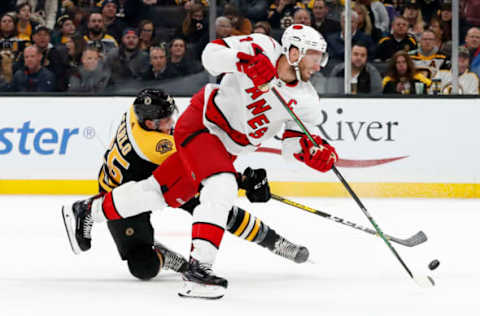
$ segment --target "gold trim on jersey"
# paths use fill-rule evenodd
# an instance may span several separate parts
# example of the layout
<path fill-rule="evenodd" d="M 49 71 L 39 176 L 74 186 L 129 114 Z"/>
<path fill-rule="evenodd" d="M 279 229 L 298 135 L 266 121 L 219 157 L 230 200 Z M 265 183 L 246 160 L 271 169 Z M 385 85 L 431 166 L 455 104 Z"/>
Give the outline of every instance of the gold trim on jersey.
<path fill-rule="evenodd" d="M 423 75 L 419 73 L 416 73 L 413 78 L 423 83 L 428 87 L 431 85 L 432 81 Z M 393 81 L 393 78 L 389 76 L 387 76 L 383 78 L 382 84 L 383 88 L 388 82 Z"/>
<path fill-rule="evenodd" d="M 132 105 L 127 115 L 127 131 L 129 140 L 135 151 L 142 159 L 146 160 L 158 165 L 162 164 L 170 155 L 176 152 L 176 148 L 173 136 L 157 131 L 151 131 L 143 129 L 138 122 L 134 109 Z"/>
<path fill-rule="evenodd" d="M 383 42 L 392 38 L 391 36 L 386 36 L 382 38 L 381 38 L 378 43 L 378 44 L 382 44 Z"/>
<path fill-rule="evenodd" d="M 414 75 L 414 79 L 418 80 L 425 84 L 428 88 L 431 84 L 433 82 L 422 74 L 420 73 L 418 73 Z"/>
<path fill-rule="evenodd" d="M 109 42 L 113 43 L 117 48 L 118 46 L 118 44 L 114 37 L 108 34 L 104 34 L 104 35 L 100 40 L 100 41 Z M 88 43 L 94 42 L 95 41 L 91 39 L 87 36 L 89 35 L 85 35 L 84 34 L 83 39 Z"/>
<path fill-rule="evenodd" d="M 415 60 L 426 60 L 439 59 L 446 60 L 446 56 L 442 54 L 433 54 L 430 56 L 426 56 L 419 53 L 417 53 L 413 55 L 410 55 L 411 58 Z"/>

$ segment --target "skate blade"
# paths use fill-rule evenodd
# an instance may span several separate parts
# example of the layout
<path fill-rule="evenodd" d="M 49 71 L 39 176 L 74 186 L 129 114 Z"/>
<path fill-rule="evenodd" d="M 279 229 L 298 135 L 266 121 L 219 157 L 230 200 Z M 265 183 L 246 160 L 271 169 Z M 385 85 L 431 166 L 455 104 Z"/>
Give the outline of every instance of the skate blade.
<path fill-rule="evenodd" d="M 204 299 L 213 300 L 222 298 L 226 292 L 226 288 L 220 286 L 212 285 L 206 285 L 188 281 L 184 281 L 184 286 L 178 293 L 179 296 L 183 298 L 189 298 Z"/>
<path fill-rule="evenodd" d="M 65 227 L 70 245 L 73 252 L 77 255 L 81 253 L 82 252 L 76 240 L 75 235 L 75 218 L 73 214 L 72 208 L 72 204 L 68 205 L 62 206 L 62 216 Z"/>

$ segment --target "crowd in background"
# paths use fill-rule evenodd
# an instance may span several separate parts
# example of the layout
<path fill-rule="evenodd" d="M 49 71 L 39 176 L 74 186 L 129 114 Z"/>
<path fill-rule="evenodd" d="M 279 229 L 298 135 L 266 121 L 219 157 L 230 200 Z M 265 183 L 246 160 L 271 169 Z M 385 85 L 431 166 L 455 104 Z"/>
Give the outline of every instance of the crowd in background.
<path fill-rule="evenodd" d="M 0 92 L 39 92 L 112 93 L 125 91 L 126 87 L 139 87 L 178 83 L 187 78 L 201 85 L 208 80 L 200 61 L 201 52 L 209 41 L 208 0 L 2 0 L 0 7 Z M 352 3 L 352 94 L 450 94 L 452 87 L 451 59 L 452 45 L 452 13 L 451 0 L 357 0 Z M 308 25 L 318 30 L 328 42 L 329 65 L 311 79 L 318 93 L 344 94 L 344 0 L 227 0 L 217 2 L 215 28 L 217 38 L 255 33 L 264 33 L 280 41 L 283 30 L 293 23 Z M 458 50 L 460 94 L 479 94 L 480 56 L 480 0 L 460 0 L 460 46 Z"/>

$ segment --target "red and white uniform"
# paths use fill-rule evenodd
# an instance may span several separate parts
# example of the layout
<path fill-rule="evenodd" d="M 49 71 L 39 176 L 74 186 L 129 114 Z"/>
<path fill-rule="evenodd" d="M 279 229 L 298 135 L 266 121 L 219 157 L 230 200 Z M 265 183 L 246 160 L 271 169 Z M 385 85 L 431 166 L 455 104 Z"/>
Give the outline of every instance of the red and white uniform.
<path fill-rule="evenodd" d="M 208 84 L 192 97 L 190 105 L 179 118 L 175 127 L 174 135 L 177 152 L 173 154 L 155 171 L 153 176 L 137 183 L 130 182 L 112 190 L 112 204 L 105 200 L 102 206 L 95 207 L 97 213 L 107 214 L 106 209 L 114 211 L 124 217 L 135 215 L 148 209 L 159 209 L 169 205 L 174 207 L 179 197 L 192 196 L 201 183 L 203 187 L 200 196 L 200 204 L 194 211 L 192 229 L 192 257 L 204 263 L 213 263 L 221 243 L 229 212 L 237 195 L 236 171 L 233 163 L 238 155 L 254 151 L 264 141 L 274 136 L 284 129 L 282 154 L 288 159 L 294 159 L 293 154 L 303 151 L 298 140 L 303 134 L 284 107 L 270 90 L 264 94 L 254 86 L 250 78 L 239 69 L 237 53 L 242 52 L 253 56 L 260 48 L 275 66 L 281 55 L 281 46 L 267 35 L 255 34 L 246 36 L 237 36 L 215 41 L 207 45 L 202 56 L 204 67 L 213 75 L 225 74 L 219 84 Z M 322 118 L 318 95 L 310 83 L 301 81 L 289 85 L 276 78 L 272 81 L 278 92 L 309 130 L 313 131 Z M 140 199 L 144 203 L 136 203 Z"/>
<path fill-rule="evenodd" d="M 284 137 L 293 136 L 302 136 L 287 131 L 301 131 L 283 106 L 272 92 L 262 93 L 254 87 L 247 75 L 238 71 L 236 64 L 238 60 L 237 53 L 241 51 L 247 54 L 254 55 L 254 46 L 259 46 L 275 66 L 281 54 L 281 45 L 268 36 L 260 34 L 252 34 L 247 36 L 237 36 L 215 41 L 207 45 L 202 55 L 202 61 L 205 68 L 213 75 L 225 74 L 219 85 L 209 83 L 205 88 L 203 122 L 210 132 L 219 138 L 229 153 L 235 155 L 254 151 L 261 143 L 277 134 L 285 127 Z M 313 131 L 322 118 L 319 98 L 317 93 L 310 82 L 299 81 L 292 85 L 287 84 L 276 77 L 273 83 L 285 101 L 292 107 L 297 115 L 309 130 Z M 293 153 L 301 151 L 297 139 L 290 141 L 284 142 L 283 151 L 284 157 L 289 159 L 293 158 Z"/>
<path fill-rule="evenodd" d="M 174 136 L 178 155 L 195 185 L 203 184 L 203 188 L 200 195 L 200 205 L 196 207 L 193 215 L 192 236 L 192 257 L 202 262 L 213 263 L 222 239 L 229 210 L 232 206 L 236 197 L 238 188 L 234 175 L 236 171 L 233 163 L 238 155 L 254 151 L 261 143 L 277 134 L 284 128 L 283 154 L 286 158 L 293 159 L 293 154 L 301 152 L 299 138 L 303 135 L 286 110 L 271 91 L 263 93 L 258 90 L 247 75 L 241 72 L 237 53 L 242 52 L 253 56 L 260 48 L 275 66 L 281 55 L 281 46 L 268 36 L 256 34 L 245 36 L 236 36 L 214 41 L 207 45 L 202 56 L 204 67 L 213 75 L 225 74 L 219 84 L 209 84 L 192 97 L 190 105 L 181 116 L 176 124 Z M 273 82 L 280 94 L 310 130 L 321 120 L 321 111 L 318 95 L 309 82 L 298 82 L 290 86 L 276 78 Z"/>

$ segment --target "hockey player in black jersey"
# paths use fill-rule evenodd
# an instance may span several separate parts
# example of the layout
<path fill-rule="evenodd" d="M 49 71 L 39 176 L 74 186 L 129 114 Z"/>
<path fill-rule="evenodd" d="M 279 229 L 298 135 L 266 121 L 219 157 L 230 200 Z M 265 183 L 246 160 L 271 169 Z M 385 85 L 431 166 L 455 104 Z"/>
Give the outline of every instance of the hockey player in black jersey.
<path fill-rule="evenodd" d="M 176 110 L 174 99 L 163 91 L 156 89 L 144 89 L 137 96 L 134 103 L 124 115 L 109 148 L 105 153 L 98 180 L 100 193 L 92 198 L 62 207 L 62 213 L 72 250 L 77 254 L 89 249 L 91 245 L 91 231 L 93 223 L 92 204 L 105 203 L 109 197 L 112 203 L 122 203 L 113 199 L 130 198 L 118 195 L 113 198 L 112 190 L 131 181 L 140 181 L 149 177 L 176 149 L 172 134 L 173 115 Z M 184 272 L 188 264 L 187 260 L 154 239 L 154 231 L 150 221 L 150 210 L 135 216 L 107 221 L 108 227 L 122 259 L 127 261 L 131 274 L 140 279 L 147 280 L 156 276 L 162 267 L 179 272 Z M 248 241 L 254 242 L 276 254 L 298 263 L 303 263 L 308 259 L 309 253 L 307 248 L 292 243 L 278 234 L 262 221 L 243 209 L 235 206 L 229 211 L 227 229 L 232 234 Z M 244 173 L 238 176 L 239 187 L 245 189 L 249 200 L 255 202 L 263 202 L 271 198 L 265 170 L 247 168 Z M 199 202 L 197 197 L 180 204 L 180 207 L 191 214 Z"/>

